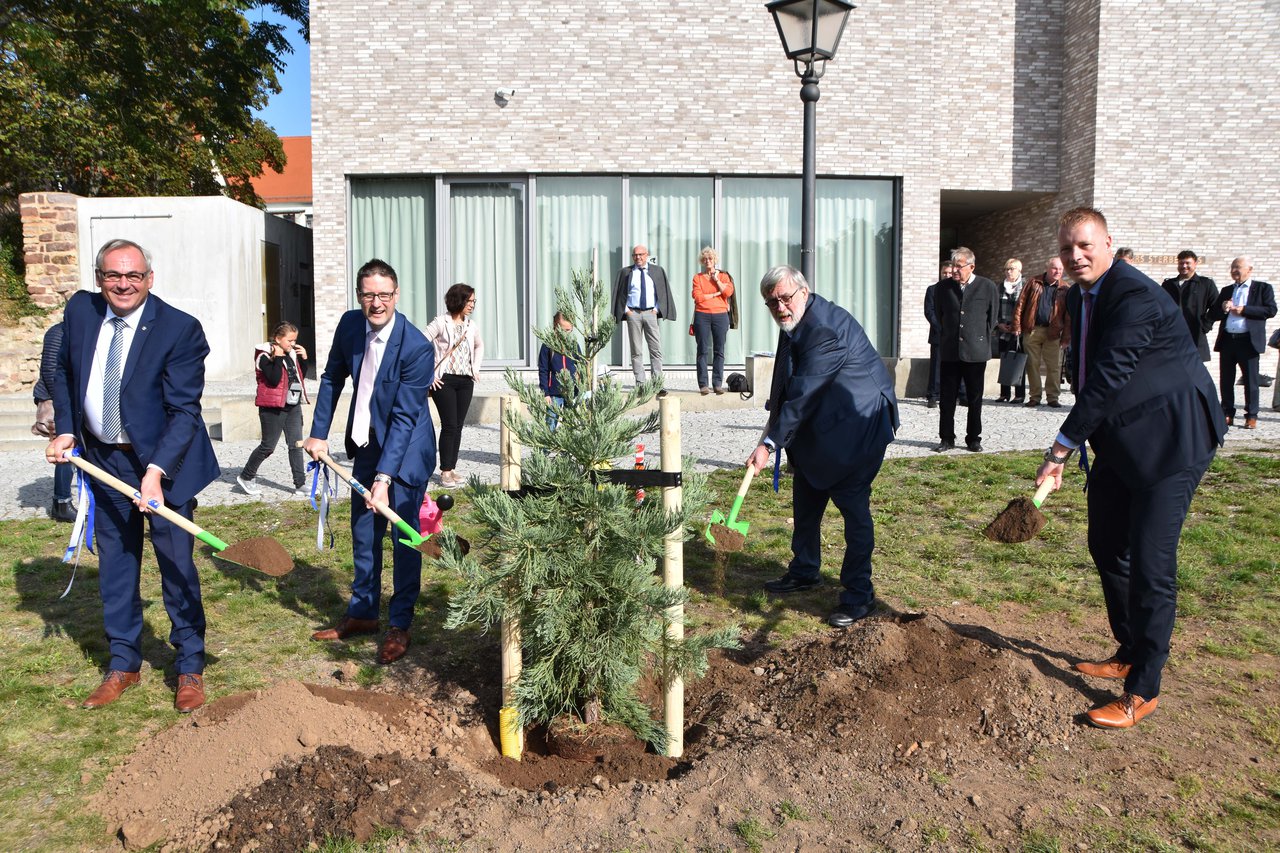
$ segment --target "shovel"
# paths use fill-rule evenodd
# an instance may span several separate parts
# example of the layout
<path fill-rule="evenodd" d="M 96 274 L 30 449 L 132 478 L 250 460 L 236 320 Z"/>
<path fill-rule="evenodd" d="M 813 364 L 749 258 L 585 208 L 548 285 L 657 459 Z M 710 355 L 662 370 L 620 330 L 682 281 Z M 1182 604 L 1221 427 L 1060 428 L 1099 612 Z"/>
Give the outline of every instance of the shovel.
<path fill-rule="evenodd" d="M 724 553 L 740 551 L 744 545 L 750 522 L 736 520 L 755 472 L 755 467 L 748 465 L 727 519 L 718 510 L 713 512 L 710 522 L 705 532 L 706 539 L 716 551 Z"/>
<path fill-rule="evenodd" d="M 271 537 L 259 537 L 243 541 L 230 546 L 192 521 L 164 505 L 151 501 L 149 505 L 153 512 L 186 531 L 213 548 L 216 556 L 226 561 L 275 577 L 283 576 L 293 570 L 294 562 L 283 546 Z M 67 454 L 63 457 L 69 462 L 101 482 L 134 499 L 141 499 L 138 489 L 119 479 L 81 457 Z"/>
<path fill-rule="evenodd" d="M 1032 498 L 1020 497 L 1011 500 L 1008 504 L 984 530 L 984 535 L 991 540 L 1006 543 L 1018 543 L 1030 541 L 1043 529 L 1047 522 L 1046 517 L 1038 510 L 1053 487 L 1053 479 L 1046 477 Z"/>

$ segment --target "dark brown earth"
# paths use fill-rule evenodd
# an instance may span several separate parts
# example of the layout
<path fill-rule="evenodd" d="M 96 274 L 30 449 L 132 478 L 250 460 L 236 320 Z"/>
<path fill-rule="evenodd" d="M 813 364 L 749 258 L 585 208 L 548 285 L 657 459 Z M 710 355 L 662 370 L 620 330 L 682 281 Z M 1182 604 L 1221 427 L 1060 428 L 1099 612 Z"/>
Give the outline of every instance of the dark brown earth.
<path fill-rule="evenodd" d="M 275 577 L 286 575 L 294 569 L 294 561 L 282 545 L 272 537 L 256 537 L 232 544 L 215 555 L 221 559 L 262 572 Z"/>
<path fill-rule="evenodd" d="M 524 761 L 500 758 L 495 736 L 499 688 L 489 666 L 449 674 L 430 670 L 430 653 L 416 646 L 377 692 L 290 682 L 223 700 L 147 740 L 111 777 L 94 804 L 135 846 L 158 842 L 170 849 L 297 850 L 330 837 L 366 839 L 376 826 L 392 827 L 427 848 L 526 851 L 747 849 L 744 833 L 754 826 L 765 849 L 810 850 L 960 848 L 1021 849 L 1030 836 L 1064 840 L 1059 849 L 1098 849 L 1145 831 L 1133 849 L 1186 843 L 1175 824 L 1246 793 L 1265 800 L 1278 763 L 1275 745 L 1248 719 L 1266 719 L 1280 700 L 1276 662 L 1264 654 L 1242 661 L 1214 657 L 1209 668 L 1193 652 L 1212 636 L 1212 625 L 1181 622 L 1158 711 L 1131 732 L 1102 731 L 1084 726 L 1082 712 L 1113 697 L 1116 684 L 1083 678 L 1071 664 L 1111 654 L 1101 614 L 1089 614 L 1085 625 L 1008 605 L 992 611 L 959 605 L 932 613 L 876 616 L 844 631 L 829 630 L 775 648 L 748 639 L 745 648 L 715 656 L 709 675 L 686 687 L 685 749 L 678 759 L 636 751 L 589 764 L 546 755 L 539 730 L 528 732 Z M 1280 833 L 1268 823 L 1232 846 L 1273 847 Z M 1203 713 L 1225 690 L 1237 713 Z"/>
<path fill-rule="evenodd" d="M 984 535 L 991 540 L 1006 543 L 1019 543 L 1029 541 L 1039 534 L 1048 521 L 1029 497 L 1019 497 L 1010 501 L 1005 508 L 984 530 Z"/>
<path fill-rule="evenodd" d="M 714 548 L 716 552 L 725 553 L 741 551 L 745 543 L 745 535 L 722 524 L 711 524 L 710 533 L 715 542 Z"/>

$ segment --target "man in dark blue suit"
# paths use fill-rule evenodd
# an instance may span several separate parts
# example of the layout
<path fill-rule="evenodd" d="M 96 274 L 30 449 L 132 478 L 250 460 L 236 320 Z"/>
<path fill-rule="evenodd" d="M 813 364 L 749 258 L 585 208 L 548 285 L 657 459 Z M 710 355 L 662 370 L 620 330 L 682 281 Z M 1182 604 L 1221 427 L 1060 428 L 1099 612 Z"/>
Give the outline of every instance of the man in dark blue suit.
<path fill-rule="evenodd" d="M 1210 318 L 1221 321 L 1214 349 L 1219 354 L 1221 403 L 1227 425 L 1234 426 L 1236 410 L 1234 394 L 1237 366 L 1243 375 L 1245 394 L 1245 429 L 1256 429 L 1259 409 L 1259 357 L 1266 347 L 1266 321 L 1276 315 L 1277 307 L 1272 287 L 1269 283 L 1251 279 L 1252 265 L 1247 257 L 1237 257 L 1232 263 L 1231 276 L 1235 284 L 1230 288 L 1223 288 L 1210 310 Z"/>
<path fill-rule="evenodd" d="M 99 583 L 111 656 L 105 679 L 83 704 L 91 709 L 109 704 L 140 680 L 143 615 L 139 585 L 145 518 L 149 519 L 152 543 L 161 576 L 163 601 L 172 625 L 169 639 L 176 651 L 177 690 L 174 707 L 186 714 L 204 704 L 205 620 L 198 574 L 193 559 L 194 536 L 151 512 L 151 504 L 161 502 L 190 520 L 198 493 L 220 473 L 201 413 L 205 358 L 210 351 L 200 322 L 149 294 L 154 282 L 149 253 L 133 242 L 113 239 L 96 254 L 95 277 L 101 293 L 78 292 L 65 305 L 65 330 L 52 390 L 57 434 L 46 450 L 47 461 L 65 464 L 64 453 L 78 445 L 87 460 L 127 483 L 139 485 L 136 501 L 94 480 L 94 526 L 99 553 Z"/>
<path fill-rule="evenodd" d="M 352 497 L 351 518 L 354 570 L 352 596 L 345 616 L 333 627 L 313 633 L 314 640 L 337 640 L 360 634 L 377 633 L 379 623 L 383 540 L 388 528 L 388 519 L 373 510 L 376 503 L 390 506 L 405 522 L 416 525 L 427 483 L 436 463 L 435 434 L 427 403 L 435 362 L 434 348 L 408 318 L 396 311 L 398 280 L 393 267 L 374 258 L 357 272 L 357 295 L 361 308 L 346 312 L 339 321 L 318 390 L 312 429 L 303 449 L 314 459 L 327 448 L 333 414 L 348 376 L 354 380 L 355 391 L 349 411 L 345 440 L 346 452 L 353 461 L 353 477 L 370 488 L 369 500 Z M 409 630 L 421 582 L 421 552 L 396 541 L 393 552 L 393 594 L 389 604 L 389 629 L 379 647 L 378 661 L 387 665 L 404 656 L 410 644 Z"/>
<path fill-rule="evenodd" d="M 871 577 L 874 530 L 869 503 L 873 483 L 899 422 L 894 388 L 881 359 L 858 322 L 845 309 L 811 292 L 801 272 L 789 266 L 776 266 L 761 279 L 760 293 L 780 329 L 769 403 L 769 417 L 760 442 L 746 463 L 758 471 L 768 466 L 770 453 L 786 449 L 793 477 L 793 558 L 784 577 L 765 583 L 768 592 L 787 593 L 813 588 L 821 583 L 820 526 L 828 501 L 834 502 L 844 518 L 846 549 L 842 564 L 840 604 L 827 620 L 833 627 L 847 627 L 875 611 L 875 595 Z"/>
<path fill-rule="evenodd" d="M 1092 724 L 1110 728 L 1130 728 L 1155 709 L 1175 619 L 1178 540 L 1194 493 L 1226 431 L 1212 383 L 1177 307 L 1156 283 L 1127 263 L 1114 263 L 1105 217 L 1093 208 L 1076 208 L 1061 216 L 1059 232 L 1060 258 L 1075 284 L 1067 295 L 1078 364 L 1076 401 L 1036 476 L 1037 485 L 1052 476 L 1058 488 L 1069 455 L 1087 441 L 1094 454 L 1092 467 L 1082 462 L 1087 478 L 1089 551 L 1099 571 L 1110 625 L 1119 648 L 1108 660 L 1079 662 L 1075 669 L 1093 677 L 1125 680 L 1121 697 L 1087 713 Z"/>

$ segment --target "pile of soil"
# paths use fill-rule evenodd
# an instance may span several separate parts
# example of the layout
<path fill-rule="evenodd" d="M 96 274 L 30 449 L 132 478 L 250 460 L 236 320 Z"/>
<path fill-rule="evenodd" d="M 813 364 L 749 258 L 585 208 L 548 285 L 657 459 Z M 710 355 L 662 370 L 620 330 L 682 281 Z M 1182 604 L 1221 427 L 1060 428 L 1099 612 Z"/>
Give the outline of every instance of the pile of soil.
<path fill-rule="evenodd" d="M 1047 523 L 1047 519 L 1030 498 L 1020 497 L 1010 500 L 1006 507 L 984 530 L 984 535 L 991 540 L 1006 543 L 1016 543 L 1027 542 L 1036 537 Z"/>

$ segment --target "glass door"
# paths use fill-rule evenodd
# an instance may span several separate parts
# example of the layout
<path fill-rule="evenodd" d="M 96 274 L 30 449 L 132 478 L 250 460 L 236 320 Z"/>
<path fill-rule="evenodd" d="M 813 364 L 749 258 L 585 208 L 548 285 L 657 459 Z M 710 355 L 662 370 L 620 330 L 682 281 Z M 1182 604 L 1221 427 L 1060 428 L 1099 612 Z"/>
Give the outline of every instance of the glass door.
<path fill-rule="evenodd" d="M 443 296 L 453 284 L 463 282 L 475 289 L 477 302 L 472 319 L 479 325 L 486 363 L 526 364 L 528 359 L 529 323 L 527 309 L 525 211 L 525 186 L 523 182 L 449 182 L 449 278 L 439 286 L 440 302 L 443 311 Z"/>

